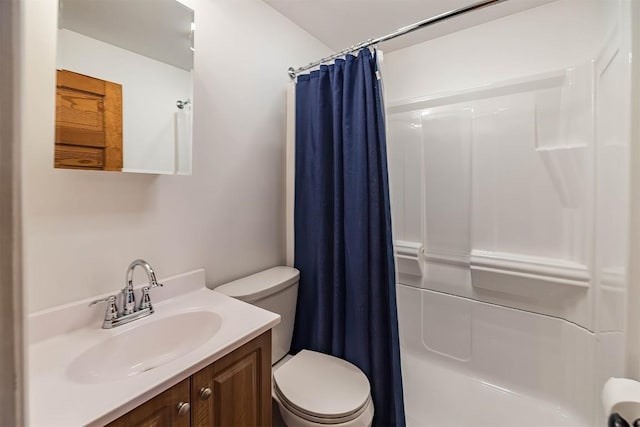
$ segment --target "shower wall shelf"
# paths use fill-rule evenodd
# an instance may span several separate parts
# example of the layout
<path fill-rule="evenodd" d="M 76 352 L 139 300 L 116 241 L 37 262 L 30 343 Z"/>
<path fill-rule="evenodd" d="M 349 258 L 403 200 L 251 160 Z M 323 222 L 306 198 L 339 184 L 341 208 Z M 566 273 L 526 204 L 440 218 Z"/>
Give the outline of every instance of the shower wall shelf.
<path fill-rule="evenodd" d="M 422 281 L 423 272 L 422 271 L 422 259 L 424 251 L 422 243 L 396 240 L 394 246 L 397 266 L 398 280 L 402 283 L 408 284 L 419 287 Z"/>
<path fill-rule="evenodd" d="M 451 252 L 437 251 L 433 250 L 425 251 L 423 257 L 424 261 L 432 263 L 445 264 L 462 267 L 468 267 L 470 263 L 470 259 L 468 254 L 459 252 Z"/>
<path fill-rule="evenodd" d="M 555 298 L 560 294 L 571 292 L 588 290 L 590 282 L 590 275 L 586 265 L 553 259 L 534 257 L 519 256 L 505 253 L 493 253 L 473 250 L 471 256 L 471 268 L 472 285 L 476 288 L 490 291 L 516 294 L 532 298 L 550 299 Z"/>

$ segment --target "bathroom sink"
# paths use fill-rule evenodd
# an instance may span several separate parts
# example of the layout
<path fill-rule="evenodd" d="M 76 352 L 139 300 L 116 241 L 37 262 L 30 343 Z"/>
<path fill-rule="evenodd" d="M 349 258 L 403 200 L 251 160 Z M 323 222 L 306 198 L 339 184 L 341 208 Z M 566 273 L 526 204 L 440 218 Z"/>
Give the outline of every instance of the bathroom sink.
<path fill-rule="evenodd" d="M 207 342 L 221 328 L 222 318 L 213 312 L 203 311 L 194 311 L 177 314 L 155 320 L 152 315 L 148 321 L 138 326 L 118 332 L 86 350 L 72 361 L 67 371 L 69 378 L 77 383 L 93 384 L 115 381 L 151 370 L 183 356 Z"/>

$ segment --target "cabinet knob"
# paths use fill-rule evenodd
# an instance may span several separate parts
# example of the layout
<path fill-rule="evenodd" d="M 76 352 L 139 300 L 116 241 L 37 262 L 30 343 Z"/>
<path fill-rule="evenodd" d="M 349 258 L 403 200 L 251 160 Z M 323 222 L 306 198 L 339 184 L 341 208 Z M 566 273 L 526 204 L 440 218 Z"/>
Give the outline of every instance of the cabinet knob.
<path fill-rule="evenodd" d="M 212 391 L 211 389 L 207 387 L 204 387 L 200 389 L 199 394 L 200 399 L 204 401 L 208 400 L 211 396 L 212 395 Z"/>
<path fill-rule="evenodd" d="M 178 416 L 183 416 L 188 414 L 190 410 L 190 404 L 185 402 L 179 402 L 177 406 Z"/>

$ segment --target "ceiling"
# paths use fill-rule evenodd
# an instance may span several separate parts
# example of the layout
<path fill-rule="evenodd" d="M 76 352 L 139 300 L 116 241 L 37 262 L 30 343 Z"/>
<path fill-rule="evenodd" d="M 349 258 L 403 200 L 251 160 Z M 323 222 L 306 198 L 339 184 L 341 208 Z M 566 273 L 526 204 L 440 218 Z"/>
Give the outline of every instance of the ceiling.
<path fill-rule="evenodd" d="M 268 4 L 328 46 L 333 50 L 338 51 L 362 41 L 391 33 L 398 29 L 445 12 L 475 3 L 479 0 L 263 0 Z M 386 52 L 399 49 L 488 21 L 547 3 L 554 0 L 508 0 L 501 3 L 477 10 L 414 32 L 384 43 L 380 45 Z"/>
<path fill-rule="evenodd" d="M 190 71 L 193 67 L 193 53 L 191 49 L 191 24 L 194 20 L 193 11 L 175 0 L 136 0 L 124 1 L 102 0 L 60 0 L 60 15 L 59 26 L 101 41 L 157 60 Z"/>

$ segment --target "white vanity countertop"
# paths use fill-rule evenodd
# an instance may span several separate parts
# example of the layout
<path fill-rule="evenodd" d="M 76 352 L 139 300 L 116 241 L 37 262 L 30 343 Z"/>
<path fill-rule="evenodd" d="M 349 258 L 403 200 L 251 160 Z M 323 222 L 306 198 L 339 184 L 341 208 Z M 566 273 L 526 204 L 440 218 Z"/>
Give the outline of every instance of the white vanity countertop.
<path fill-rule="evenodd" d="M 155 313 L 147 317 L 109 330 L 101 329 L 102 317 L 106 306 L 87 308 L 88 300 L 29 315 L 28 384 L 29 425 L 36 427 L 61 426 L 103 425 L 112 421 L 273 327 L 280 322 L 280 316 L 207 289 L 204 285 L 204 270 L 199 270 L 164 280 L 165 288 L 152 291 Z M 88 349 L 110 337 L 160 319 L 191 311 L 211 311 L 222 318 L 221 327 L 205 343 L 185 354 L 167 363 L 146 371 L 120 379 L 99 383 L 81 383 L 68 376 L 73 360 Z"/>

